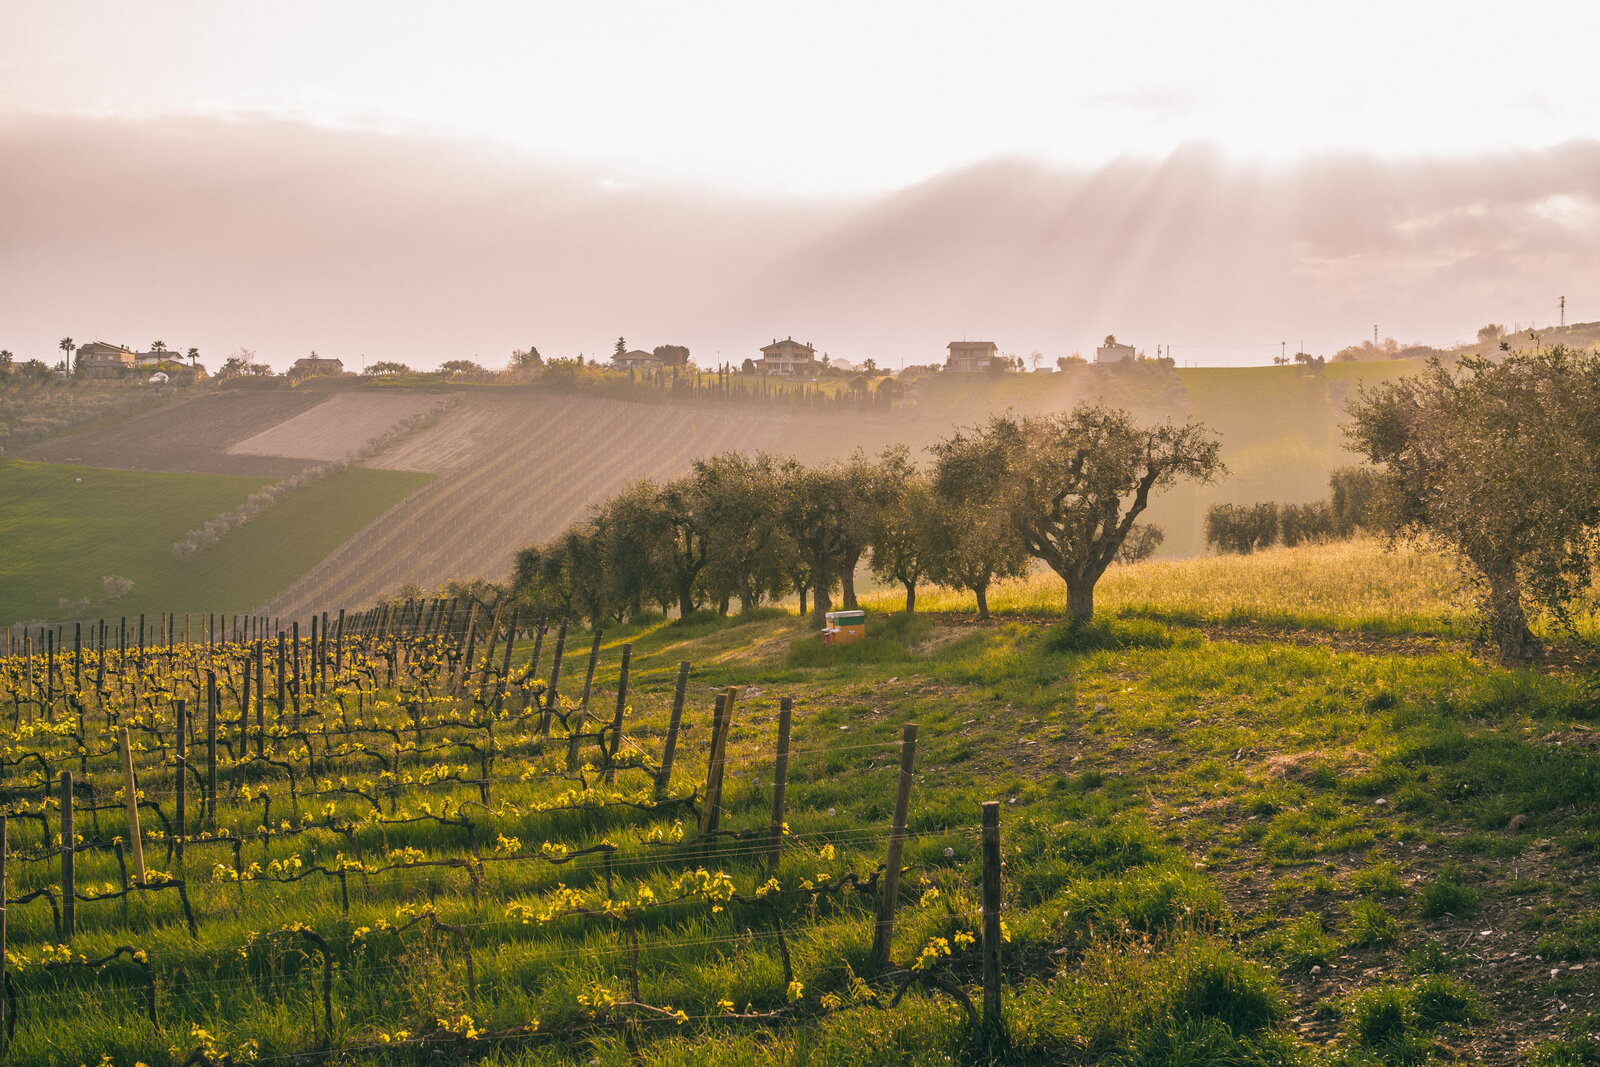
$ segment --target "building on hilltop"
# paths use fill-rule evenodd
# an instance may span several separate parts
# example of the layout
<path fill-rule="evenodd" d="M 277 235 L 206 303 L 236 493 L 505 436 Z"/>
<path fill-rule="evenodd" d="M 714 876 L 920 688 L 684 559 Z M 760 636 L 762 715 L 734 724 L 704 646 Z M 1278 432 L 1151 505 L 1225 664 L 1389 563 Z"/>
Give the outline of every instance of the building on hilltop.
<path fill-rule="evenodd" d="M 642 373 L 652 373 L 662 368 L 662 361 L 652 353 L 642 350 L 632 350 L 615 354 L 612 358 L 613 365 L 620 370 L 632 370 Z"/>
<path fill-rule="evenodd" d="M 1109 343 L 1096 349 L 1095 363 L 1103 364 L 1135 359 L 1137 354 L 1134 346 L 1118 343 L 1114 339 L 1108 338 Z"/>
<path fill-rule="evenodd" d="M 781 341 L 774 339 L 773 343 L 761 349 L 762 357 L 757 365 L 761 373 L 785 377 L 816 378 L 821 368 L 814 347 L 808 343 L 797 342 L 790 337 Z"/>
<path fill-rule="evenodd" d="M 991 341 L 953 341 L 948 344 L 948 354 L 945 366 L 946 372 L 963 373 L 984 373 L 989 371 L 998 358 L 998 345 Z M 1010 369 L 1009 361 L 1006 361 L 1006 369 Z"/>
<path fill-rule="evenodd" d="M 139 361 L 137 353 L 123 346 L 96 341 L 82 345 L 77 350 L 75 359 L 78 375 L 91 379 L 115 379 L 130 375 L 136 370 Z"/>
<path fill-rule="evenodd" d="M 344 374 L 344 366 L 341 359 L 320 357 L 313 351 L 311 355 L 295 361 L 291 370 L 291 374 L 301 377 L 326 376 L 336 376 Z"/>

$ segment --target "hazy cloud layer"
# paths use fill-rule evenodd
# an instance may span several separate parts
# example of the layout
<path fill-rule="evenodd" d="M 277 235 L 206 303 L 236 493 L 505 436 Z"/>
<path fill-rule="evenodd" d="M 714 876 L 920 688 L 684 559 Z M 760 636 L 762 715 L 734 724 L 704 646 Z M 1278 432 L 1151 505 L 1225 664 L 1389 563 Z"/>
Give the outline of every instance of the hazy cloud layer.
<path fill-rule="evenodd" d="M 1064 355 L 1110 332 L 1145 348 L 1173 343 L 1179 360 L 1268 359 L 1284 339 L 1319 352 L 1381 333 L 1434 342 L 1469 336 L 1483 321 L 1553 321 L 1557 296 L 1568 295 L 1568 321 L 1600 318 L 1600 141 L 1455 160 L 1391 161 L 1352 155 L 1307 159 L 1290 168 L 1243 165 L 1204 147 L 1077 172 L 1006 159 L 940 177 L 885 197 L 859 201 L 738 200 L 681 189 L 620 186 L 470 143 L 327 131 L 289 123 L 165 120 L 139 124 L 81 119 L 0 120 L 0 348 L 53 360 L 58 337 L 200 347 L 211 364 L 242 343 L 280 367 L 311 349 L 350 361 L 396 359 L 423 366 L 465 356 L 498 366 L 512 348 L 534 343 L 547 355 L 607 353 L 619 333 L 633 345 L 687 343 L 701 361 L 745 358 L 773 337 L 791 334 L 843 357 L 926 363 L 959 336 L 994 338 L 1005 350 Z M 795 167 L 827 167 L 826 159 L 795 159 Z"/>

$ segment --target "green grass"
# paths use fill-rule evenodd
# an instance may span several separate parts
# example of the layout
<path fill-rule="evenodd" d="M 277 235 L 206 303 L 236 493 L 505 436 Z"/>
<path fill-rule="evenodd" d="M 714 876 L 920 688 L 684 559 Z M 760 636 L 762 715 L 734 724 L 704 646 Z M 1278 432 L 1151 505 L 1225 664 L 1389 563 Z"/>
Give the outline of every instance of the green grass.
<path fill-rule="evenodd" d="M 316 481 L 187 561 L 176 560 L 170 547 L 188 531 L 239 505 L 263 481 L 246 477 L 138 472 L 0 460 L 0 592 L 6 621 L 76 618 L 162 612 L 249 611 L 289 584 L 377 515 L 428 480 L 430 475 L 356 468 Z M 131 593 L 117 600 L 107 599 L 103 577 L 125 577 L 134 583 Z"/>
<path fill-rule="evenodd" d="M 1433 571 L 1396 569 L 1388 616 L 1340 585 L 1380 550 L 1361 546 L 1231 562 L 1225 575 L 1263 614 L 1290 620 L 1313 603 L 1327 625 L 1289 642 L 1264 629 L 1243 641 L 1194 629 L 1209 606 L 1210 561 L 1124 571 L 1123 603 L 1144 606 L 1076 633 L 1036 606 L 990 622 L 870 614 L 868 642 L 824 648 L 808 622 L 771 609 L 736 618 L 647 619 L 606 632 L 595 702 L 608 708 L 621 642 L 633 645 L 630 736 L 655 747 L 679 660 L 695 664 L 676 786 L 686 793 L 704 772 L 709 693 L 723 684 L 747 686 L 728 742 L 736 768 L 723 800 L 730 829 L 764 826 L 770 801 L 773 733 L 779 698 L 795 697 L 784 881 L 870 868 L 881 859 L 903 725 L 920 724 L 905 866 L 916 887 L 904 897 L 894 943 L 899 968 L 933 939 L 971 928 L 979 900 L 978 807 L 1000 800 L 1007 927 L 1005 1025 L 994 1039 L 974 1034 L 949 994 L 916 986 L 895 1009 L 858 1008 L 758 1027 L 717 1021 L 719 997 L 768 1010 L 786 1004 L 781 957 L 755 914 L 666 915 L 641 931 L 643 999 L 683 1007 L 693 1021 L 628 1037 L 613 1027 L 557 1047 L 475 1049 L 473 1056 L 504 1063 L 780 1063 L 1357 1064 L 1442 1062 L 1470 1038 L 1487 1059 L 1515 1063 L 1542 1033 L 1549 1063 L 1583 1050 L 1541 1026 L 1553 995 L 1595 991 L 1593 970 L 1508 977 L 1511 959 L 1593 956 L 1600 764 L 1582 675 L 1500 669 L 1451 644 L 1418 644 L 1408 628 Z M 104 1050 L 150 1062 L 170 1043 L 188 1053 L 190 1021 L 283 1056 L 314 1047 L 315 976 L 291 953 L 233 962 L 249 933 L 298 919 L 325 933 L 372 922 L 403 900 L 437 899 L 444 918 L 473 930 L 479 996 L 469 1007 L 460 960 L 447 939 L 340 960 L 337 1038 L 352 1045 L 464 1010 L 491 1027 L 577 1020 L 579 992 L 624 973 L 628 939 L 616 924 L 574 922 L 556 929 L 505 928 L 503 901 L 601 881 L 594 864 L 555 871 L 502 870 L 474 908 L 457 871 L 359 896 L 345 921 L 325 882 L 265 894 L 242 916 L 232 887 L 197 890 L 207 933 L 196 946 L 179 927 L 134 924 L 161 968 L 163 1029 L 142 1024 L 132 983 L 53 1037 L 76 1063 Z M 795 917 L 787 943 L 809 1005 L 865 975 L 888 1001 L 894 981 L 868 967 L 869 902 Z M 524 820 L 482 812 L 483 835 L 637 846 L 639 828 L 626 818 Z M 429 826 L 387 830 L 385 845 L 465 855 L 461 833 Z M 746 891 L 768 873 L 732 841 L 718 860 Z M 10 917 L 18 944 L 49 937 L 47 913 L 37 904 Z M 975 995 L 979 978 L 971 955 L 949 961 L 949 979 Z M 87 934 L 86 946 L 121 943 L 110 921 Z M 53 1054 L 29 1027 L 22 1048 L 41 1059 Z M 97 856 L 86 878 L 115 877 L 109 857 Z M 662 875 L 645 867 L 622 876 L 660 886 Z M 332 836 L 315 844 L 327 854 L 350 847 Z M 1496 991 L 1492 1015 L 1478 991 Z"/>

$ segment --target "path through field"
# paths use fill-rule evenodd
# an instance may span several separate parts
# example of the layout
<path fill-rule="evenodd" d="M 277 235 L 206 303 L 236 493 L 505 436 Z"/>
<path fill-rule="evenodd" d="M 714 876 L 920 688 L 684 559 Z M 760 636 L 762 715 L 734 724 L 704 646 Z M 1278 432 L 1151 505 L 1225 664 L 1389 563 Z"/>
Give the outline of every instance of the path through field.
<path fill-rule="evenodd" d="M 430 590 L 449 578 L 478 576 L 500 581 L 509 575 L 517 550 L 553 535 L 630 482 L 643 478 L 667 479 L 685 470 L 694 459 L 730 450 L 772 449 L 787 415 L 671 405 L 639 404 L 559 394 L 516 393 L 470 397 L 426 430 L 398 444 L 368 465 L 436 473 L 438 478 L 379 517 L 260 611 L 273 615 L 292 616 L 333 608 L 363 606 L 411 581 Z"/>

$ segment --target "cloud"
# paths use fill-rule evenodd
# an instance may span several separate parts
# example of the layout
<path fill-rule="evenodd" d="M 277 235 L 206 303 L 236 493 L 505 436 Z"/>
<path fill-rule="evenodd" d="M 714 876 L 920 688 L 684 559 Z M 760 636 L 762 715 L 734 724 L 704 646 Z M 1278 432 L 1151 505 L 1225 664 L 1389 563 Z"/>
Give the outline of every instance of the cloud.
<path fill-rule="evenodd" d="M 1469 337 L 1482 322 L 1551 318 L 1556 295 L 1569 294 L 1569 318 L 1600 318 L 1574 294 L 1600 292 L 1594 248 L 1600 141 L 1455 159 L 1392 160 L 1354 154 L 1310 156 L 1290 166 L 1244 165 L 1203 144 L 1157 159 L 1121 158 L 1098 168 L 1062 169 L 1022 159 L 991 160 L 884 196 L 854 199 L 740 199 L 551 165 L 473 142 L 321 129 L 288 121 L 191 118 L 129 121 L 52 118 L 0 120 L 0 291 L 7 295 L 0 347 L 53 360 L 58 337 L 198 346 L 212 363 L 243 343 L 281 367 L 313 348 L 351 362 L 393 358 L 424 367 L 457 357 L 501 364 L 512 348 L 535 344 L 546 354 L 606 354 L 619 334 L 633 344 L 686 343 L 702 361 L 743 359 L 775 336 L 796 335 L 848 360 L 930 362 L 952 337 L 992 337 L 1007 351 L 1067 355 L 1112 331 L 1143 347 L 1172 343 L 1180 360 L 1274 354 L 1282 336 L 1342 345 L 1369 334 L 1372 321 L 1400 339 Z"/>

